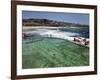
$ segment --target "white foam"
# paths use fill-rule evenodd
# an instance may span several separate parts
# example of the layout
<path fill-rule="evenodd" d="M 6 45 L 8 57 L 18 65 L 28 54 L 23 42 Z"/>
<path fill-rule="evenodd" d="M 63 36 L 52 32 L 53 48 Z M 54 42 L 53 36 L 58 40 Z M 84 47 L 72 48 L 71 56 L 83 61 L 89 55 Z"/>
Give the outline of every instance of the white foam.
<path fill-rule="evenodd" d="M 32 34 L 37 33 L 44 37 L 52 37 L 59 38 L 63 39 L 72 40 L 75 38 L 70 36 L 80 35 L 78 33 L 64 32 L 59 30 L 55 30 L 45 29 L 37 29 L 34 31 L 35 30 L 31 31 L 27 31 L 26 33 L 28 34 Z"/>

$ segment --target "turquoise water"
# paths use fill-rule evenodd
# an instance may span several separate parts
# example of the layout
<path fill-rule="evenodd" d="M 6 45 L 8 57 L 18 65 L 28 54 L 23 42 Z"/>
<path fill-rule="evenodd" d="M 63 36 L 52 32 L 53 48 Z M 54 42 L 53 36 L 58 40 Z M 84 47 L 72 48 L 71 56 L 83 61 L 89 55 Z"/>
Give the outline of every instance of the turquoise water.
<path fill-rule="evenodd" d="M 25 37 L 23 37 L 22 46 L 22 68 L 26 69 L 29 68 L 42 68 L 57 67 L 61 67 L 78 66 L 89 66 L 89 48 L 81 46 L 82 45 L 78 45 L 63 39 L 57 38 L 44 37 L 39 34 L 41 33 L 37 33 L 37 30 L 38 29 L 32 29 L 28 28 L 30 29 L 23 30 L 23 32 L 34 31 L 36 31 L 35 33 L 29 34 L 29 36 Z M 76 33 L 80 34 L 79 36 L 87 38 L 89 38 L 89 28 L 87 27 L 88 28 L 84 27 L 86 28 L 60 28 L 59 31 L 65 32 Z M 50 27 L 50 30 L 58 30 L 56 29 L 51 29 Z"/>
<path fill-rule="evenodd" d="M 22 50 L 23 51 L 22 54 L 22 68 L 26 69 L 29 68 L 41 68 L 56 67 L 62 67 L 77 66 L 88 66 L 89 64 L 89 48 L 84 47 L 73 43 L 66 40 L 55 38 L 48 38 L 38 37 L 34 37 L 36 38 L 23 39 Z"/>

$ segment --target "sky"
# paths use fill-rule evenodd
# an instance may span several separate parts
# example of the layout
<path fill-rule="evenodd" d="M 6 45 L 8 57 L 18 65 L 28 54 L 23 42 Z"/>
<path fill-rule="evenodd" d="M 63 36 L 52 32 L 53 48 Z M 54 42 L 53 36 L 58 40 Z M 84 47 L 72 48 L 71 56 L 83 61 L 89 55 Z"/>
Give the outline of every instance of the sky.
<path fill-rule="evenodd" d="M 22 11 L 22 19 L 36 18 L 39 19 L 48 19 L 52 20 L 61 21 L 75 23 L 84 24 L 89 25 L 89 14 L 85 13 L 75 13 L 61 12 L 51 12 L 37 11 Z"/>

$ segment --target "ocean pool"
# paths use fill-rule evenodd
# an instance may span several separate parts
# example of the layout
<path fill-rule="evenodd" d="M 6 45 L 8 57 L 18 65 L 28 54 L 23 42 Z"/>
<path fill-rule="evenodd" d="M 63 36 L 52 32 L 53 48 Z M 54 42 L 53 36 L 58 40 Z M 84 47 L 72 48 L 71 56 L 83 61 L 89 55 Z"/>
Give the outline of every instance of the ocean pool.
<path fill-rule="evenodd" d="M 23 39 L 22 48 L 22 67 L 23 69 L 38 68 L 48 68 L 59 67 L 80 66 L 89 66 L 89 48 L 81 46 L 82 45 L 78 45 L 68 41 L 69 40 L 66 40 L 58 38 L 51 38 L 43 37 L 45 38 L 41 37 L 35 37 L 34 39 L 34 36 L 31 40 L 31 38 L 27 39 Z"/>

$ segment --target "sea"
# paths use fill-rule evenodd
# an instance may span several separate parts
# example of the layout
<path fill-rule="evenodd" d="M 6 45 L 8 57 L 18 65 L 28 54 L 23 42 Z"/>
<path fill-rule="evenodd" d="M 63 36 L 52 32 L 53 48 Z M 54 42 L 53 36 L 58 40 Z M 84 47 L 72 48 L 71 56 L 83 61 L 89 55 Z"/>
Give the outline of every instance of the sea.
<path fill-rule="evenodd" d="M 69 37 L 79 37 L 77 36 L 81 37 L 88 38 L 90 37 L 89 34 L 89 27 L 68 27 L 70 28 L 66 27 L 68 28 L 62 27 L 58 28 L 60 27 L 57 28 L 56 26 L 55 28 L 53 27 L 49 28 L 51 27 L 47 28 L 49 27 L 41 28 L 42 27 L 38 28 L 31 28 L 23 29 L 23 32 L 32 32 L 32 31 L 36 33 L 41 32 L 41 33 L 47 30 L 53 30 L 51 31 L 56 30 L 58 30 L 60 32 L 70 33 L 74 34 L 74 33 L 79 35 L 72 35 Z"/>
<path fill-rule="evenodd" d="M 61 31 L 74 33 L 78 33 L 80 37 L 89 38 L 89 27 L 81 27 L 79 28 L 60 28 L 59 30 Z M 76 36 L 77 36 L 77 35 L 76 34 Z"/>

